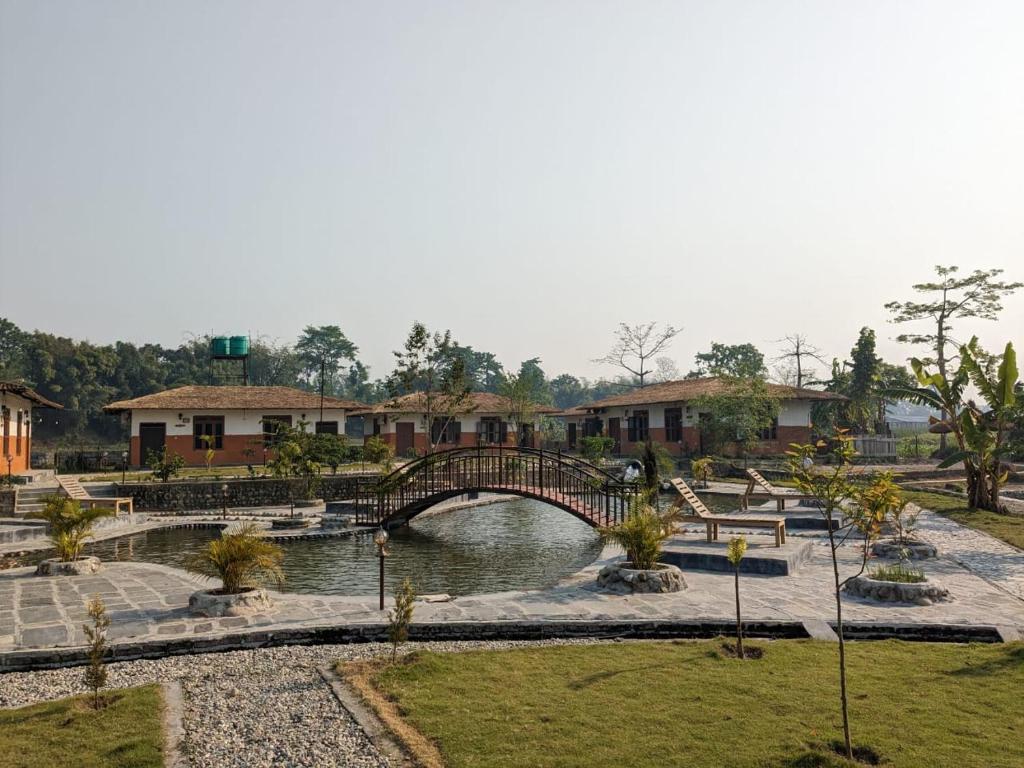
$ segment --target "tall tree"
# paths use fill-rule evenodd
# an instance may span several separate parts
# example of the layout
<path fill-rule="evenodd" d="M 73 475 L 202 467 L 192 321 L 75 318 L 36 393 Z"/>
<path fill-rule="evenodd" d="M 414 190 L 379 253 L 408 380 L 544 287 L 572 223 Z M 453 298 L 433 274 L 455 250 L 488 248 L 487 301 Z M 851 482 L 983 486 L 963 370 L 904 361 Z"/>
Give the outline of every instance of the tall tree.
<path fill-rule="evenodd" d="M 656 367 L 655 378 L 656 382 L 664 382 L 673 381 L 683 378 L 676 364 L 671 358 L 665 357 L 660 357 L 655 360 Z"/>
<path fill-rule="evenodd" d="M 703 353 L 698 353 L 695 358 L 696 367 L 686 378 L 694 378 L 710 376 L 741 378 L 764 378 L 767 373 L 764 363 L 764 356 L 755 346 L 749 343 L 729 345 L 712 342 L 711 351 Z"/>
<path fill-rule="evenodd" d="M 14 379 L 19 378 L 23 375 L 22 358 L 25 349 L 26 335 L 17 325 L 5 318 L 0 318 L 0 379 Z"/>
<path fill-rule="evenodd" d="M 808 342 L 807 337 L 799 333 L 795 333 L 784 336 L 779 342 L 783 345 L 783 351 L 772 360 L 787 366 L 792 365 L 794 369 L 795 386 L 801 389 L 813 374 L 813 370 L 810 366 L 811 361 L 827 364 L 823 357 L 820 349 Z"/>
<path fill-rule="evenodd" d="M 323 384 L 324 391 L 332 394 L 337 392 L 341 369 L 345 361 L 355 361 L 358 348 L 348 339 L 337 325 L 318 326 L 308 326 L 304 329 L 297 342 L 295 348 L 303 364 L 303 378 L 311 388 L 319 388 Z M 323 371 L 324 381 L 319 380 Z"/>
<path fill-rule="evenodd" d="M 539 366 L 539 359 L 534 358 L 523 362 L 518 373 L 506 374 L 499 391 L 509 402 L 509 419 L 521 442 L 525 439 L 525 426 L 533 424 L 537 413 L 537 406 L 549 396 L 544 375 Z"/>
<path fill-rule="evenodd" d="M 453 344 L 450 331 L 430 333 L 422 323 L 416 322 L 412 327 L 402 350 L 395 351 L 396 366 L 388 381 L 388 388 L 394 400 L 402 395 L 419 392 L 422 396 L 421 404 L 426 420 L 429 451 L 433 451 L 452 420 L 471 409 L 471 388 L 466 372 L 464 358 L 452 354 Z M 434 430 L 435 419 L 439 420 L 440 429 Z"/>
<path fill-rule="evenodd" d="M 641 389 L 645 386 L 647 377 L 651 372 L 649 364 L 662 352 L 666 350 L 672 340 L 682 329 L 667 324 L 664 329 L 659 329 L 656 322 L 652 322 L 630 325 L 621 322 L 616 333 L 616 342 L 607 355 L 594 361 L 614 365 L 635 376 Z"/>
<path fill-rule="evenodd" d="M 556 377 L 549 382 L 549 386 L 552 396 L 554 405 L 559 408 L 565 409 L 580 405 L 584 400 L 586 389 L 583 383 L 575 376 L 565 373 Z"/>
<path fill-rule="evenodd" d="M 876 335 L 872 329 L 865 327 L 860 330 L 857 342 L 851 350 L 850 375 L 845 395 L 850 399 L 847 411 L 848 418 L 861 433 L 866 433 L 876 412 L 874 397 L 877 391 L 881 362 L 876 353 Z"/>
<path fill-rule="evenodd" d="M 472 384 L 474 391 L 485 392 L 497 392 L 503 381 L 504 371 L 502 366 L 493 353 L 477 351 L 470 347 L 453 344 L 451 354 L 462 357 L 465 367 L 467 377 Z"/>
<path fill-rule="evenodd" d="M 701 414 L 701 427 L 706 453 L 719 453 L 730 444 L 734 444 L 744 456 L 759 442 L 763 431 L 770 428 L 779 412 L 779 401 L 770 394 L 763 379 L 756 377 L 726 377 L 728 385 L 722 391 L 701 396 L 694 401 L 697 412 Z"/>
<path fill-rule="evenodd" d="M 1003 307 L 1001 299 L 1024 286 L 1023 282 L 1005 282 L 997 279 L 1004 271 L 1000 269 L 977 270 L 966 276 L 959 276 L 959 267 L 936 265 L 935 270 L 939 280 L 912 285 L 913 290 L 925 295 L 924 301 L 893 301 L 884 305 L 893 314 L 892 323 L 927 322 L 931 328 L 928 332 L 900 334 L 896 340 L 905 343 L 926 345 L 934 352 L 932 357 L 921 358 L 922 365 L 936 365 L 940 376 L 947 377 L 949 360 L 947 348 L 958 343 L 950 335 L 955 320 L 969 318 L 996 320 Z M 946 435 L 941 436 L 941 448 L 946 449 Z M 943 413 L 943 420 L 950 414 Z"/>

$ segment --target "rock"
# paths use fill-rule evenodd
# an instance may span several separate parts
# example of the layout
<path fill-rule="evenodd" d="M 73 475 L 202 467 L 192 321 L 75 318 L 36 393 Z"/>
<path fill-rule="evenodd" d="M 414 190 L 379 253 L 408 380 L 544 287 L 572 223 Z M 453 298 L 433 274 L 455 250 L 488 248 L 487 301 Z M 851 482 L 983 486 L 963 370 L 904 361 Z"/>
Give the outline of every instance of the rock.
<path fill-rule="evenodd" d="M 235 616 L 248 616 L 269 610 L 272 606 L 272 602 L 264 589 L 252 588 L 237 594 L 223 594 L 212 591 L 199 591 L 192 594 L 189 599 L 189 609 L 193 614 L 210 617 Z"/>
<path fill-rule="evenodd" d="M 937 582 L 929 580 L 917 583 L 900 583 L 873 579 L 866 575 L 861 575 L 850 580 L 843 589 L 849 594 L 881 602 L 910 603 L 921 605 L 930 605 L 937 601 L 949 599 L 949 591 Z"/>
<path fill-rule="evenodd" d="M 97 557 L 89 556 L 66 562 L 55 559 L 48 559 L 37 564 L 36 575 L 43 576 L 72 575 L 86 575 L 95 573 L 101 569 L 101 561 Z"/>
<path fill-rule="evenodd" d="M 666 564 L 659 564 L 657 568 L 652 570 L 638 570 L 631 567 L 630 562 L 607 564 L 598 573 L 597 582 L 600 587 L 608 591 L 624 594 L 641 593 L 662 593 L 677 592 L 687 588 L 682 572 L 678 567 Z"/>
<path fill-rule="evenodd" d="M 913 541 L 903 544 L 890 540 L 875 542 L 872 546 L 872 555 L 881 558 L 899 558 L 917 560 L 938 557 L 938 548 L 929 543 L 921 541 Z"/>

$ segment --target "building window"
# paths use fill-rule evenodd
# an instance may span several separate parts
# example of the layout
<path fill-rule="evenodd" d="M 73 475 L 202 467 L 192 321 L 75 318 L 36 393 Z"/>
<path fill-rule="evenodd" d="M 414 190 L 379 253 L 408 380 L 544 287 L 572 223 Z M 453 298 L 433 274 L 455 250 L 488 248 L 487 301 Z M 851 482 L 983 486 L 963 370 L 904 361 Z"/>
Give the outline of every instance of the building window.
<path fill-rule="evenodd" d="M 439 444 L 445 444 L 458 445 L 460 440 L 461 430 L 461 422 L 457 419 L 434 418 L 431 428 L 431 442 L 436 445 Z"/>
<path fill-rule="evenodd" d="M 647 440 L 649 433 L 649 418 L 648 411 L 644 410 L 633 411 L 633 415 L 629 416 L 627 420 L 627 438 L 629 442 L 643 442 Z"/>
<path fill-rule="evenodd" d="M 2 421 L 2 447 L 3 457 L 10 455 L 10 422 L 10 409 L 5 406 L 0 407 L 0 421 Z"/>
<path fill-rule="evenodd" d="M 262 418 L 263 441 L 265 446 L 273 446 L 280 442 L 282 432 L 284 428 L 291 427 L 293 418 L 289 415 L 267 415 Z"/>
<path fill-rule="evenodd" d="M 485 445 L 501 444 L 506 439 L 507 433 L 507 425 L 504 424 L 499 417 L 482 417 L 478 423 L 477 430 L 478 444 Z"/>
<path fill-rule="evenodd" d="M 666 408 L 664 412 L 664 417 L 666 442 L 682 442 L 682 408 Z"/>
<path fill-rule="evenodd" d="M 566 436 L 567 434 L 567 445 L 570 447 L 575 447 L 577 443 L 577 425 L 575 422 L 571 422 L 566 425 L 567 429 Z"/>
<path fill-rule="evenodd" d="M 583 437 L 594 437 L 601 436 L 603 432 L 603 426 L 601 420 L 596 417 L 584 419 L 583 426 Z"/>
<path fill-rule="evenodd" d="M 194 416 L 193 421 L 193 450 L 205 450 L 209 447 L 219 451 L 223 448 L 224 422 L 224 416 Z M 207 438 L 212 439 L 211 443 Z"/>
<path fill-rule="evenodd" d="M 373 420 L 372 433 L 375 436 L 379 436 L 381 433 L 381 424 L 379 418 L 375 417 Z"/>
<path fill-rule="evenodd" d="M 20 409 L 17 413 L 16 430 L 16 441 L 15 446 L 16 450 L 16 454 L 20 456 L 22 452 L 22 446 L 21 442 L 22 440 L 23 418 L 23 413 Z"/>
<path fill-rule="evenodd" d="M 771 426 L 760 431 L 759 439 L 763 441 L 773 440 L 777 440 L 778 417 L 774 417 Z"/>
<path fill-rule="evenodd" d="M 317 421 L 315 424 L 315 434 L 327 434 L 338 435 L 338 421 Z"/>

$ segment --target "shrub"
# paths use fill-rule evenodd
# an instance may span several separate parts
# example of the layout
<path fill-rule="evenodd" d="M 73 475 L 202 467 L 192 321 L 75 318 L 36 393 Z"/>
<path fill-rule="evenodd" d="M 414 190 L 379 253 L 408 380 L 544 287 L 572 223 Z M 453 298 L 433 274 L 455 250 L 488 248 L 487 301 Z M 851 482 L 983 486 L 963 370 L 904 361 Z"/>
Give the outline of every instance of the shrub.
<path fill-rule="evenodd" d="M 30 518 L 46 520 L 48 527 L 48 536 L 52 542 L 59 558 L 63 562 L 70 562 L 79 558 L 86 542 L 93 534 L 94 523 L 97 519 L 116 515 L 113 509 L 95 507 L 83 508 L 80 501 L 63 496 L 55 495 L 47 498 L 43 510 L 28 514 Z"/>
<path fill-rule="evenodd" d="M 88 604 L 88 615 L 93 623 L 82 625 L 88 641 L 89 664 L 84 675 L 84 683 L 93 692 L 93 708 L 97 710 L 101 708 L 100 689 L 107 684 L 107 671 L 104 661 L 104 656 L 107 650 L 106 631 L 110 624 L 110 619 L 106 612 L 105 606 L 101 598 L 97 595 L 93 595 Z"/>
<path fill-rule="evenodd" d="M 389 613 L 388 636 L 392 646 L 392 664 L 396 659 L 398 647 L 408 640 L 409 627 L 412 621 L 415 600 L 416 596 L 410 578 L 405 578 L 395 596 L 395 606 Z"/>
<path fill-rule="evenodd" d="M 177 475 L 185 465 L 185 459 L 179 455 L 169 452 L 166 447 L 158 451 L 150 450 L 147 459 L 147 463 L 154 475 L 163 482 L 167 482 L 172 477 Z"/>
<path fill-rule="evenodd" d="M 599 436 L 594 436 L 590 437 L 584 437 L 579 440 L 579 448 L 582 456 L 593 463 L 598 464 L 602 463 L 614 446 L 614 441 L 611 437 Z"/>
<path fill-rule="evenodd" d="M 391 445 L 390 445 L 379 436 L 375 435 L 368 438 L 365 443 L 363 449 L 363 459 L 371 463 L 389 464 L 394 455 L 394 451 Z"/>
<path fill-rule="evenodd" d="M 692 460 L 690 466 L 693 477 L 701 482 L 703 488 L 708 488 L 708 481 L 714 476 L 714 465 L 713 460 L 709 456 Z"/>
<path fill-rule="evenodd" d="M 284 575 L 282 568 L 283 552 L 279 546 L 263 538 L 260 527 L 254 523 L 244 523 L 233 533 L 225 534 L 219 539 L 213 540 L 202 550 L 188 559 L 186 566 L 189 571 L 206 577 L 220 579 L 222 583 L 221 594 L 236 594 L 273 580 L 279 587 L 283 583 Z"/>
<path fill-rule="evenodd" d="M 650 570 L 656 567 L 659 559 L 664 541 L 672 535 L 679 513 L 676 507 L 661 514 L 643 501 L 637 500 L 631 506 L 630 512 L 623 522 L 598 530 L 603 540 L 615 542 L 626 551 L 627 558 L 634 568 L 641 570 Z"/>

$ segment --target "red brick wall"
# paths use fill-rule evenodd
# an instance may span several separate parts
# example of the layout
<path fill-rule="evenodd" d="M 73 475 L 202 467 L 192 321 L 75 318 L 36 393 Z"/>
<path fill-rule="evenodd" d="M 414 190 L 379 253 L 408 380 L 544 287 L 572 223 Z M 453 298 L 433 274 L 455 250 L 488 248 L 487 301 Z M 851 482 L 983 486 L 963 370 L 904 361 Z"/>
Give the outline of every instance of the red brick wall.
<path fill-rule="evenodd" d="M 243 465 L 247 464 L 260 465 L 264 462 L 262 435 L 224 435 L 222 449 L 216 450 L 212 465 L 216 466 Z M 168 452 L 182 456 L 185 460 L 187 466 L 205 466 L 205 448 L 197 450 L 193 449 L 193 435 L 188 435 L 166 436 L 165 445 Z M 130 440 L 130 465 L 135 466 L 146 466 L 145 457 L 140 456 L 140 441 L 138 436 L 133 436 Z M 266 456 L 267 460 L 275 458 L 275 451 L 268 449 Z M 248 447 L 255 453 L 248 457 L 245 452 Z"/>

